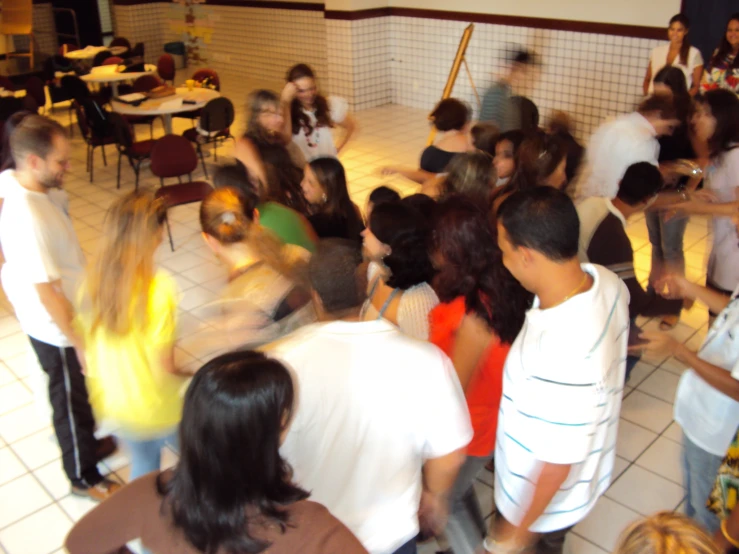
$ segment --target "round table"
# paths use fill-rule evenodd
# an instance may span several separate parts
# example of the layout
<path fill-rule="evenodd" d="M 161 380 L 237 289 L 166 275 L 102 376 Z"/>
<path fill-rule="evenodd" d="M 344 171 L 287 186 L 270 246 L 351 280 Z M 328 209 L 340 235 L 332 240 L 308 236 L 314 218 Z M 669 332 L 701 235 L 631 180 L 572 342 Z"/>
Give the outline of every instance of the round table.
<path fill-rule="evenodd" d="M 146 64 L 144 72 L 117 72 L 115 68 L 120 67 L 112 65 L 106 66 L 99 66 L 99 68 L 93 68 L 98 71 L 93 71 L 80 77 L 85 83 L 110 83 L 114 97 L 118 95 L 118 84 L 123 81 L 132 81 L 142 76 L 156 73 L 157 67 L 151 64 Z"/>
<path fill-rule="evenodd" d="M 220 92 L 211 89 L 195 88 L 191 91 L 184 87 L 178 87 L 175 95 L 160 98 L 144 100 L 140 105 L 136 106 L 112 100 L 111 105 L 113 110 L 123 115 L 163 116 L 165 134 L 172 134 L 172 115 L 174 114 L 196 110 L 205 106 L 208 101 L 221 96 Z M 183 104 L 182 100 L 190 100 L 196 102 L 193 104 Z"/>
<path fill-rule="evenodd" d="M 112 56 L 119 56 L 129 50 L 124 46 L 107 47 L 103 46 L 89 46 L 82 49 L 67 52 L 64 56 L 69 59 L 85 60 L 94 58 L 99 52 L 106 51 L 110 51 Z"/>

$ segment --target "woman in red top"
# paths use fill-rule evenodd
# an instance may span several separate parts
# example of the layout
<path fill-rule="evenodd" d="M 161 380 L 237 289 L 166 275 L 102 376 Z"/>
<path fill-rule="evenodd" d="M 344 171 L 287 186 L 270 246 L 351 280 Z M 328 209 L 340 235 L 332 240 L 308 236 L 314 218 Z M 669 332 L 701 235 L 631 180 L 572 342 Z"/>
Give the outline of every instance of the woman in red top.
<path fill-rule="evenodd" d="M 473 438 L 467 449 L 467 459 L 460 471 L 450 496 L 450 512 L 449 521 L 440 542 L 446 541 L 455 554 L 472 554 L 479 545 L 485 532 L 485 525 L 473 488 L 474 481 L 494 450 L 505 360 L 511 344 L 522 327 L 526 311 L 530 306 L 532 298 L 504 267 L 493 229 L 483 212 L 466 198 L 458 196 L 450 198 L 438 206 L 435 216 L 431 248 L 432 259 L 437 272 L 434 287 L 442 303 L 430 312 L 430 341 L 440 347 L 452 360 L 465 393 L 474 432 Z"/>

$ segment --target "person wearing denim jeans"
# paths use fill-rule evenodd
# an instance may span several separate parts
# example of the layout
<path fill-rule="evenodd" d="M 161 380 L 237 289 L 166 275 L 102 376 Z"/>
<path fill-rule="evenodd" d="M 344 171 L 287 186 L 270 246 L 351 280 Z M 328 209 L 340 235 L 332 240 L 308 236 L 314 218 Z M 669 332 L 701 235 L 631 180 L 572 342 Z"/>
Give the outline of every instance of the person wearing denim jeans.
<path fill-rule="evenodd" d="M 654 211 L 647 211 L 645 215 L 649 238 L 652 248 L 651 261 L 650 284 L 657 282 L 665 271 L 674 272 L 681 275 L 685 275 L 685 258 L 683 248 L 683 240 L 689 217 L 679 216 L 668 218 L 666 212 Z"/>
<path fill-rule="evenodd" d="M 135 479 L 153 471 L 158 471 L 161 466 L 161 452 L 164 447 L 168 445 L 177 449 L 178 439 L 176 430 L 173 430 L 169 433 L 158 437 L 154 437 L 146 439 L 130 437 L 122 437 L 131 459 L 131 468 L 129 478 L 129 482 Z"/>

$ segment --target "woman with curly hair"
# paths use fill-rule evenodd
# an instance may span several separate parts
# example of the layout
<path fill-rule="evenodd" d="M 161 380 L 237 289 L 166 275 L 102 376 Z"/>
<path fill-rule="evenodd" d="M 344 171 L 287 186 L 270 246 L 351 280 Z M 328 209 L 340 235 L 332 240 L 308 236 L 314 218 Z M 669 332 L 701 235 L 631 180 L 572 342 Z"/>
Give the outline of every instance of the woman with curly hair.
<path fill-rule="evenodd" d="M 453 195 L 436 208 L 429 254 L 437 271 L 433 284 L 441 302 L 430 313 L 430 341 L 440 347 L 452 360 L 465 393 L 474 433 L 473 438 L 467 449 L 467 459 L 460 471 L 450 496 L 450 517 L 442 539 L 446 539 L 455 554 L 473 554 L 485 533 L 485 524 L 473 488 L 474 480 L 494 451 L 499 407 L 502 391 L 503 369 L 510 346 L 521 329 L 532 297 L 504 267 L 493 229 L 484 213 L 466 197 Z"/>
<path fill-rule="evenodd" d="M 325 97 L 319 92 L 313 70 L 307 64 L 297 64 L 290 69 L 287 75 L 287 83 L 282 92 L 282 103 L 286 125 L 284 133 L 286 137 L 299 147 L 307 161 L 323 156 L 336 157 L 351 138 L 356 129 L 356 121 L 348 112 L 348 104 L 345 99 L 335 96 Z M 335 144 L 332 129 L 337 126 L 344 130 L 344 136 Z"/>
<path fill-rule="evenodd" d="M 365 252 L 370 261 L 368 269 L 368 296 L 363 311 L 363 320 L 370 320 L 383 318 L 398 326 L 406 334 L 424 340 L 428 339 L 429 330 L 428 315 L 432 308 L 438 304 L 438 297 L 429 284 L 433 277 L 434 270 L 427 252 L 427 242 L 430 231 L 427 219 L 414 208 L 401 201 L 377 205 L 372 211 L 368 226 L 362 234 Z"/>

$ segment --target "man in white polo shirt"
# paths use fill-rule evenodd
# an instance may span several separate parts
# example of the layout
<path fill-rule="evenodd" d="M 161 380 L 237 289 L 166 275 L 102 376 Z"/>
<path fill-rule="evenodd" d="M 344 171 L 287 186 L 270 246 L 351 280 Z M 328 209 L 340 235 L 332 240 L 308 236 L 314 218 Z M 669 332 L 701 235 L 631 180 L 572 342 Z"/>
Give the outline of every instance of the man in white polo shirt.
<path fill-rule="evenodd" d="M 294 371 L 298 405 L 281 451 L 294 470 L 294 480 L 311 493 L 311 498 L 325 506 L 350 528 L 371 554 L 415 554 L 415 538 L 419 530 L 419 516 L 437 531 L 444 527 L 446 497 L 465 458 L 464 449 L 473 436 L 465 399 L 450 359 L 433 345 L 408 337 L 384 319 L 361 321 L 360 312 L 366 296 L 366 271 L 361 265 L 361 253 L 357 243 L 335 239 L 321 242 L 308 267 L 319 323 L 303 328 L 272 347 L 271 353 Z"/>
<path fill-rule="evenodd" d="M 51 191 L 60 189 L 69 162 L 70 146 L 65 130 L 55 121 L 37 115 L 28 115 L 20 122 L 10 137 L 10 147 L 17 167 L 13 175 L 6 176 L 2 211 L 0 215 L 0 241 L 6 261 L 2 269 L 2 284 L 23 330 L 29 337 L 39 363 L 49 378 L 49 399 L 52 407 L 54 428 L 62 453 L 62 463 L 74 494 L 102 501 L 121 486 L 101 476 L 97 468 L 103 443 L 94 438 L 95 423 L 89 401 L 80 363 L 75 348 L 81 344 L 72 324 L 74 314 L 71 304 L 84 269 L 84 257 L 69 216 L 66 212 L 66 198 L 62 193 L 51 195 Z"/>
<path fill-rule="evenodd" d="M 512 346 L 506 361 L 495 455 L 495 501 L 499 516 L 484 544 L 487 550 L 500 554 L 513 554 L 532 547 L 539 553 L 561 553 L 567 531 L 586 516 L 609 485 L 615 457 L 615 447 L 624 378 L 629 321 L 628 292 L 621 279 L 601 266 L 578 263 L 579 219 L 572 201 L 563 193 L 547 186 L 512 194 L 501 206 L 498 215 L 498 238 L 504 264 L 526 289 L 536 294 L 533 308 L 527 313 L 524 327 Z"/>

